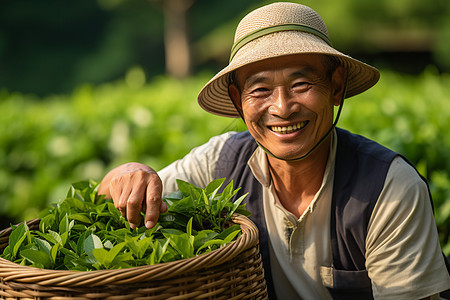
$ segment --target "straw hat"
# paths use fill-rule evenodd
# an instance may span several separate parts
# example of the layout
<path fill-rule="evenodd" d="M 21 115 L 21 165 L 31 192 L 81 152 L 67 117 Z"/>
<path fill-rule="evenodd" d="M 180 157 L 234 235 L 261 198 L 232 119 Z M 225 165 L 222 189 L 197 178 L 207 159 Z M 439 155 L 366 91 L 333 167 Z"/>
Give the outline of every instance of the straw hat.
<path fill-rule="evenodd" d="M 348 82 L 346 98 L 356 95 L 372 87 L 379 80 L 379 73 L 377 69 L 355 59 L 338 51 L 332 47 L 328 35 L 328 31 L 320 15 L 310 8 L 301 4 L 284 2 L 278 2 L 256 9 L 243 18 L 237 27 L 229 65 L 213 77 L 201 90 L 198 97 L 199 104 L 204 110 L 217 115 L 229 117 L 240 117 L 228 95 L 228 88 L 230 81 L 230 75 L 232 71 L 251 63 L 279 56 L 303 53 L 315 53 L 335 56 L 348 71 Z"/>

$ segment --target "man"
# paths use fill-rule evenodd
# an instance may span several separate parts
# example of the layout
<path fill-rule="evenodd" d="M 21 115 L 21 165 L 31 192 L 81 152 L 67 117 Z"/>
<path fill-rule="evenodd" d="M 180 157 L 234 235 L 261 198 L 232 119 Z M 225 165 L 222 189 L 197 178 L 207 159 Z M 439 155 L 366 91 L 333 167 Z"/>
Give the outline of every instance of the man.
<path fill-rule="evenodd" d="M 133 227 L 140 225 L 140 211 L 145 212 L 145 225 L 152 228 L 166 207 L 161 200 L 162 193 L 174 191 L 176 177 L 203 187 L 213 179 L 225 177 L 250 194 L 246 203 L 260 231 L 260 241 L 266 277 L 271 298 L 288 299 L 369 299 L 413 299 L 432 298 L 450 287 L 450 280 L 440 248 L 427 185 L 414 168 L 401 156 L 369 140 L 335 127 L 344 99 L 365 91 L 378 81 L 380 75 L 376 69 L 339 52 L 332 47 L 325 24 L 316 12 L 305 6 L 292 3 L 274 3 L 250 12 L 238 25 L 229 65 L 204 86 L 198 97 L 199 105 L 208 112 L 229 117 L 243 117 L 249 132 L 224 134 L 193 150 L 185 157 L 157 173 L 149 167 L 138 163 L 125 164 L 109 172 L 102 181 L 99 192 L 111 198 Z M 333 120 L 335 106 L 339 106 L 337 117 Z"/>

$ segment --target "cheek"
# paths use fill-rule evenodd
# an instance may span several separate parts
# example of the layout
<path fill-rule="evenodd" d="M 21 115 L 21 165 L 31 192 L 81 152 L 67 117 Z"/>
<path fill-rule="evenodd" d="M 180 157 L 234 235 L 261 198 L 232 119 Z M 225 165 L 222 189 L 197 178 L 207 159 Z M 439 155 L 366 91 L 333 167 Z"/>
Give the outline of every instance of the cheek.
<path fill-rule="evenodd" d="M 320 122 L 328 127 L 331 123 L 332 125 L 334 118 L 334 106 L 332 105 L 328 105 L 330 106 L 325 106 L 321 108 L 319 115 L 319 116 L 321 115 L 322 120 Z"/>
<path fill-rule="evenodd" d="M 330 113 L 333 114 L 334 108 L 334 101 L 327 90 L 323 89 L 318 89 L 313 97 L 307 97 L 304 102 L 305 106 L 309 107 L 309 109 L 316 112 L 320 115 L 320 114 L 324 115 L 324 117 L 328 116 Z"/>
<path fill-rule="evenodd" d="M 254 122 L 263 115 L 264 111 L 264 104 L 263 102 L 252 99 L 243 99 L 242 106 L 243 113 L 246 120 Z"/>

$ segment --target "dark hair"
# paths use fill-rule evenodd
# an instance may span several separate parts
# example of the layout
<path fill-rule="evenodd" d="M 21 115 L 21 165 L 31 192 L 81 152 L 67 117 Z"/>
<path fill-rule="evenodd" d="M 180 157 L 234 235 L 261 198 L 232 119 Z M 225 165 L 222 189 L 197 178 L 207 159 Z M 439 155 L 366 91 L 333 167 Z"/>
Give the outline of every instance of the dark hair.
<path fill-rule="evenodd" d="M 236 74 L 236 70 L 234 70 L 230 72 L 229 77 L 229 83 L 230 81 L 229 85 L 235 85 L 239 91 L 241 91 L 237 78 Z"/>
<path fill-rule="evenodd" d="M 330 81 L 331 79 L 333 74 L 336 69 L 341 65 L 340 61 L 337 57 L 330 55 L 324 55 L 323 58 L 323 63 L 325 67 L 327 76 Z"/>

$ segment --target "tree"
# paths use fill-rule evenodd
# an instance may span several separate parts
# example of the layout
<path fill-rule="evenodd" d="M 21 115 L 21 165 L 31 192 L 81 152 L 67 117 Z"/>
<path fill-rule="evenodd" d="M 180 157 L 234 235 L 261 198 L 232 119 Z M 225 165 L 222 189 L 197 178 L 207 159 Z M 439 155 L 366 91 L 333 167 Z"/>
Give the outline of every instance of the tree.
<path fill-rule="evenodd" d="M 164 32 L 165 55 L 166 69 L 166 73 L 177 78 L 183 78 L 190 75 L 191 67 L 191 55 L 188 30 L 187 21 L 187 12 L 194 2 L 194 0 L 162 0 L 165 25 Z"/>

